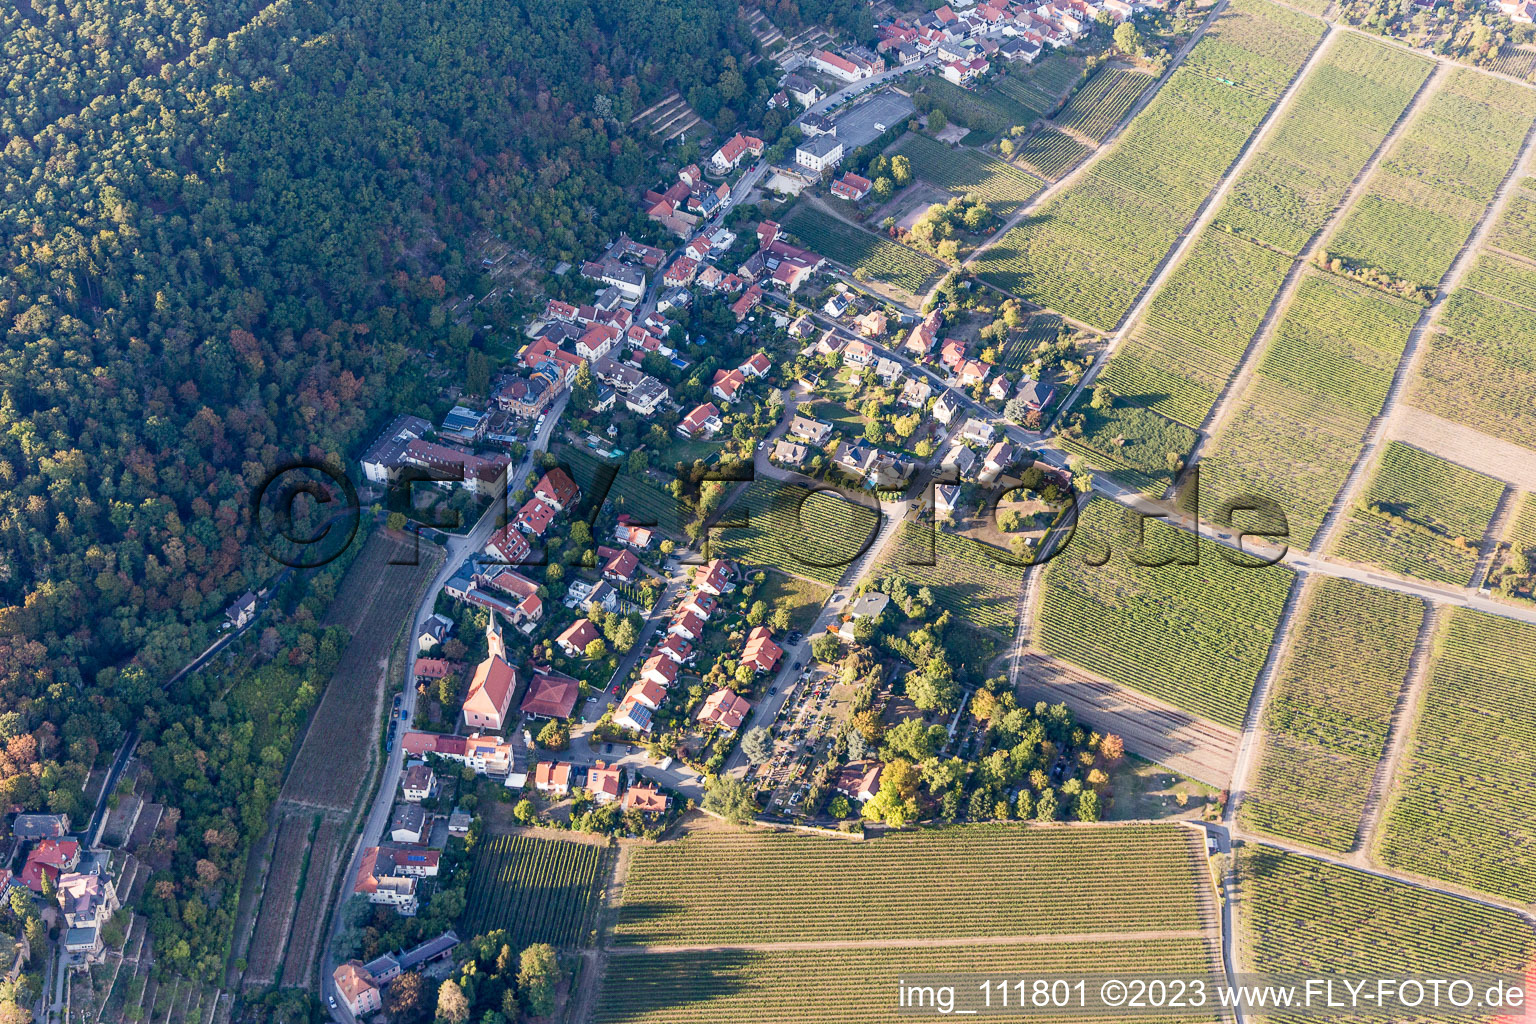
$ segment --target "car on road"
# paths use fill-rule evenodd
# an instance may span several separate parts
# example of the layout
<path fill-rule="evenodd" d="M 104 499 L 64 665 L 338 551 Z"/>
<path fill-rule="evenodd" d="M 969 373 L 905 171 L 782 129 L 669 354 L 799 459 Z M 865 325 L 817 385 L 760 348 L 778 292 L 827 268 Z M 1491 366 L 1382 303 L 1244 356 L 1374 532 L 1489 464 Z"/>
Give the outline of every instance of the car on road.
<path fill-rule="evenodd" d="M 605 753 L 613 753 L 613 744 L 610 743 L 605 745 Z"/>
<path fill-rule="evenodd" d="M 797 670 L 802 667 L 802 662 L 797 660 L 794 664 L 794 669 Z"/>
<path fill-rule="evenodd" d="M 587 698 L 587 703 L 589 704 L 596 703 L 598 699 L 598 695 L 594 694 Z"/>
<path fill-rule="evenodd" d="M 778 690 L 777 686 L 772 686 L 774 687 L 770 687 L 769 694 L 775 696 Z"/>

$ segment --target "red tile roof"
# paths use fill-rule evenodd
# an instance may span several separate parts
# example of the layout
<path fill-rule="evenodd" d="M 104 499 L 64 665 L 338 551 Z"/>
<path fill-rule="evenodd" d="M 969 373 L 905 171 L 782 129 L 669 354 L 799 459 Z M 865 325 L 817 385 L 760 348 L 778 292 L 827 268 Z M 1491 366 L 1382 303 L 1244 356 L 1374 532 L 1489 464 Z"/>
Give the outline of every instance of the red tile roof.
<path fill-rule="evenodd" d="M 545 670 L 535 674 L 520 708 L 523 713 L 545 717 L 568 718 L 573 710 L 579 695 L 579 681 L 566 675 Z"/>

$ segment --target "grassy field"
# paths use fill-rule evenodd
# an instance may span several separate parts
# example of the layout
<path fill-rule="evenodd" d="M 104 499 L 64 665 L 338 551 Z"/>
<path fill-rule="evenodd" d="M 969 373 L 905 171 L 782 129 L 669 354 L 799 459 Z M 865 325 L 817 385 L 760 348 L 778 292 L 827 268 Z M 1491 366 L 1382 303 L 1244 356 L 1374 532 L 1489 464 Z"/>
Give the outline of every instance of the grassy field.
<path fill-rule="evenodd" d="M 1429 682 L 1409 749 L 1377 845 L 1379 858 L 1388 865 L 1527 903 L 1536 900 L 1536 864 L 1530 852 L 1536 843 L 1536 790 L 1530 783 L 1536 772 L 1536 626 L 1462 609 L 1452 609 L 1448 627 L 1436 643 Z"/>
<path fill-rule="evenodd" d="M 1292 255 L 1298 254 L 1342 200 L 1349 185 L 1378 148 L 1434 66 L 1428 59 L 1391 45 L 1351 33 L 1340 33 L 1300 86 L 1285 116 L 1235 183 L 1214 224 Z"/>
<path fill-rule="evenodd" d="M 1425 976 L 1451 978 L 1486 972 L 1523 976 L 1536 949 L 1530 925 L 1517 914 L 1306 857 L 1250 844 L 1238 852 L 1240 947 L 1247 955 L 1237 970 L 1284 974 L 1300 977 L 1346 976 L 1363 978 Z M 1432 1021 L 1454 1018 L 1432 1014 L 1409 1016 L 1399 1011 L 1313 1019 L 1383 1022 Z M 1492 1014 L 1458 1015 L 1453 1019 L 1488 1021 Z M 1265 1020 L 1290 1020 L 1306 1018 L 1266 1016 Z"/>
<path fill-rule="evenodd" d="M 756 566 L 763 566 L 834 586 L 849 564 L 864 550 L 879 521 L 876 509 L 848 501 L 832 491 L 812 491 L 761 477 L 748 486 L 741 497 L 721 515 L 712 543 L 723 555 Z"/>
<path fill-rule="evenodd" d="M 1358 455 L 1370 420 L 1380 410 L 1410 332 L 1422 311 L 1417 305 L 1349 281 L 1309 269 L 1301 281 L 1250 384 L 1202 460 L 1202 484 L 1209 509 L 1256 495 L 1278 503 L 1288 519 L 1291 543 L 1309 545 Z"/>
<path fill-rule="evenodd" d="M 614 937 L 618 944 L 731 944 L 765 942 L 1044 935 L 1061 932 L 1063 907 L 1071 907 L 1072 928 L 1080 933 L 1196 929 L 1203 925 L 1205 880 L 1196 836 L 1177 827 L 1158 825 L 1039 829 L 1010 825 L 977 825 L 890 834 L 859 844 L 790 832 L 699 831 L 675 842 L 636 848 L 624 886 Z M 1009 885 L 998 885 L 999 865 L 1008 865 Z"/>
<path fill-rule="evenodd" d="M 1292 646 L 1273 682 L 1262 725 L 1263 745 L 1239 815 L 1245 827 L 1339 852 L 1352 849 L 1377 766 L 1384 754 L 1392 712 L 1409 667 L 1409 659 L 1426 610 L 1422 600 L 1336 578 L 1317 578 L 1308 596 L 1306 610 L 1292 626 Z"/>
<path fill-rule="evenodd" d="M 1052 126 L 1048 125 L 1029 137 L 1019 149 L 1018 159 L 1044 177 L 1055 181 L 1076 165 L 1092 151 L 1076 138 Z"/>
<path fill-rule="evenodd" d="M 1043 115 L 1042 110 L 1015 98 L 1010 91 L 991 88 L 979 93 L 962 88 L 940 77 L 926 77 L 916 92 L 930 98 L 935 108 L 943 111 L 950 121 L 996 136 L 1004 134 L 1017 125 L 1028 125 Z"/>
<path fill-rule="evenodd" d="M 1420 408 L 1469 425 L 1491 435 L 1536 449 L 1536 269 L 1496 251 L 1486 251 L 1443 307 L 1437 330 L 1427 338 L 1427 352 L 1409 394 L 1410 403 Z M 1529 259 L 1536 250 L 1536 193 L 1522 189 L 1516 193 L 1490 240 L 1491 245 Z"/>
<path fill-rule="evenodd" d="M 1242 358 L 1292 263 L 1271 250 L 1224 231 L 1211 229 L 1204 232 L 1150 304 L 1144 317 L 1107 365 L 1099 379 L 1114 392 L 1191 428 L 1200 428 Z"/>
<path fill-rule="evenodd" d="M 1075 184 L 1007 233 L 976 262 L 978 275 L 1006 291 L 1104 330 L 1113 329 L 1304 61 L 1321 36 L 1322 23 L 1261 0 L 1237 0 L 1224 11 L 1181 66 L 1108 152 Z"/>
<path fill-rule="evenodd" d="M 1377 565 L 1403 575 L 1462 586 L 1470 582 L 1478 560 L 1479 550 L 1504 489 L 1502 482 L 1395 441 L 1383 450 L 1373 479 L 1359 505 L 1350 514 L 1335 553 L 1350 560 Z"/>
<path fill-rule="evenodd" d="M 764 600 L 771 609 L 781 605 L 790 609 L 790 629 L 804 632 L 812 626 L 816 617 L 832 594 L 829 587 L 796 576 L 770 571 L 761 589 L 750 595 L 753 601 Z"/>
<path fill-rule="evenodd" d="M 1197 549 L 1191 536 L 1154 521 L 1146 522 L 1146 549 L 1138 554 L 1144 563 L 1179 554 L 1198 557 L 1198 564 L 1138 565 L 1131 560 L 1137 538 L 1136 526 L 1124 522 L 1118 506 L 1100 499 L 1086 506 L 1070 547 L 1049 564 L 1036 641 L 1045 650 L 1107 678 L 1217 723 L 1240 728 L 1294 576 L 1284 567 L 1241 568 L 1230 563 L 1210 541 L 1201 540 Z M 1108 547 L 1108 561 L 1099 567 L 1085 563 L 1103 558 Z"/>
<path fill-rule="evenodd" d="M 1536 96 L 1469 69 L 1449 70 L 1437 92 L 1394 145 L 1372 179 L 1365 194 L 1328 245 L 1329 252 L 1354 265 L 1374 268 L 1392 277 L 1432 289 L 1447 270 L 1505 176 L 1536 114 Z"/>
<path fill-rule="evenodd" d="M 937 260 L 833 216 L 807 203 L 799 204 L 785 221 L 785 228 L 797 237 L 803 246 L 849 268 L 855 275 L 894 285 L 914 295 L 921 295 L 945 270 Z"/>
<path fill-rule="evenodd" d="M 1023 586 L 1023 568 L 998 561 L 989 555 L 1012 562 L 1011 553 L 989 548 L 965 538 L 958 537 L 941 527 L 934 531 L 910 521 L 903 522 L 895 542 L 889 545 L 871 574 L 877 578 L 896 576 L 915 588 L 926 586 L 932 590 L 937 606 L 974 625 L 1011 635 L 1015 624 Z"/>
<path fill-rule="evenodd" d="M 1067 416 L 1059 436 L 1062 447 L 1086 458 L 1092 467 L 1106 471 L 1122 484 L 1158 497 L 1172 482 L 1174 474 L 1173 462 L 1186 458 L 1198 440 L 1196 431 L 1129 401 L 1118 399 L 1105 408 L 1095 409 L 1087 402 L 1078 403 Z"/>
<path fill-rule="evenodd" d="M 1155 82 L 1154 76 L 1121 67 L 1105 66 L 1101 67 L 1085 85 L 1076 92 L 1052 119 L 1059 127 L 1076 132 L 1097 142 L 1102 142 L 1145 90 Z"/>
<path fill-rule="evenodd" d="M 896 1008 L 895 979 L 937 974 L 1001 978 L 1056 977 L 1081 973 L 1089 963 L 1095 971 L 1125 975 L 1155 973 L 1219 979 L 1204 941 L 1195 937 L 1132 942 L 1118 941 L 1012 944 L 968 943 L 962 947 L 906 947 L 821 949 L 790 951 L 721 951 L 609 956 L 593 1019 L 598 1024 L 714 1024 L 749 1021 L 753 1024 L 898 1024 L 914 1020 L 914 1010 Z M 1064 1017 L 1051 1011 L 1031 1009 L 1029 1020 L 1085 1021 L 1081 1014 Z M 1172 1016 L 1160 1018 L 1137 1017 L 1138 1022 L 1200 1019 Z M 976 997 L 979 993 L 962 991 L 956 998 Z M 941 1019 L 917 1014 L 917 1019 Z"/>
<path fill-rule="evenodd" d="M 1008 217 L 1042 189 L 1042 182 L 985 153 L 966 149 L 956 150 L 923 135 L 909 133 L 900 140 L 894 152 L 908 156 L 917 178 L 961 196 L 970 196 L 982 200 L 999 216 Z"/>
<path fill-rule="evenodd" d="M 526 835 L 508 836 L 484 836 L 474 853 L 464 915 L 461 919 L 461 934 L 478 935 L 500 928 L 508 930 L 514 950 L 538 941 L 561 947 L 574 947 L 584 942 L 604 853 L 603 847 L 561 840 L 549 840 Z"/>

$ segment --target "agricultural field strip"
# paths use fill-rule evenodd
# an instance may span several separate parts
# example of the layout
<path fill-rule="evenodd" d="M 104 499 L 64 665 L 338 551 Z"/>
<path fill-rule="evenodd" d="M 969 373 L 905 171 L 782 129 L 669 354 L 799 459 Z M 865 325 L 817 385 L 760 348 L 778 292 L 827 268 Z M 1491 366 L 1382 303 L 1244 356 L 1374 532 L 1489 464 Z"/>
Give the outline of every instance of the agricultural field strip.
<path fill-rule="evenodd" d="M 672 843 L 637 849 L 629 866 L 614 932 L 615 943 L 630 945 L 728 945 L 755 942 L 1048 935 L 1058 923 L 1043 894 L 1066 894 L 1094 912 L 1082 916 L 1104 932 L 1189 931 L 1207 927 L 1210 896 L 1197 861 L 1198 837 L 1184 829 L 1153 824 L 1043 830 L 977 825 L 933 831 L 893 834 L 866 843 L 836 843 L 796 833 L 698 833 Z M 1006 862 L 1018 869 L 1012 884 L 1000 891 L 993 865 Z M 854 915 L 845 904 L 847 892 L 866 893 L 866 906 Z"/>
<path fill-rule="evenodd" d="M 915 296 L 921 294 L 930 283 L 942 276 L 946 266 L 934 257 L 874 232 L 814 205 L 802 203 L 786 218 L 785 227 L 808 249 L 874 279 L 899 287 Z"/>
<path fill-rule="evenodd" d="M 1362 194 L 1380 162 L 1434 90 L 1439 73 L 1438 66 L 1425 80 L 1353 181 L 1327 222 L 1308 241 L 1295 260 L 1280 290 L 1229 381 L 1200 428 L 1200 438 L 1189 459 L 1190 464 L 1197 463 L 1204 454 L 1208 442 L 1220 432 L 1240 398 L 1244 397 L 1265 353 L 1304 276 L 1303 272 L 1317 248 L 1347 215 Z"/>
<path fill-rule="evenodd" d="M 1088 962 L 1098 970 L 1126 975 L 1151 971 L 1204 976 L 1214 985 L 1222 976 L 1213 939 L 1169 939 L 1127 943 L 1106 941 L 1020 946 L 983 941 L 949 949 L 911 945 L 896 948 L 758 952 L 733 950 L 609 958 L 591 1019 L 594 1024 L 718 1024 L 722 1021 L 751 1021 L 755 1024 L 890 1024 L 913 1019 L 912 1012 L 893 1007 L 890 979 L 936 973 L 998 977 L 1067 975 L 1080 970 Z M 1122 1020 L 1124 1016 L 1071 1016 L 1075 1022 Z M 1190 1017 L 1162 1016 L 1158 1022 L 1190 1021 Z"/>
<path fill-rule="evenodd" d="M 1529 782 L 1536 758 L 1536 626 L 1513 627 L 1493 617 L 1456 608 L 1434 646 L 1427 688 L 1374 852 L 1388 866 L 1528 904 L 1536 897 L 1536 871 L 1527 855 L 1536 836 L 1536 799 Z"/>
<path fill-rule="evenodd" d="M 1039 224 L 1011 229 L 998 238 L 1012 237 L 1012 254 L 979 271 L 979 276 L 1009 293 L 1027 292 L 1024 299 L 1116 333 L 1110 351 L 1123 339 L 1123 330 L 1221 202 L 1322 51 L 1330 27 L 1309 17 L 1294 25 L 1278 24 L 1275 5 L 1242 0 L 1244 9 L 1227 7 L 1220 30 L 1206 36 L 1172 89 L 1157 91 L 1156 117 L 1134 126 L 1111 151 L 1107 163 L 1089 162 L 1104 172 L 1083 183 L 1077 204 L 1053 204 Z M 1222 134 L 1196 150 L 1184 147 L 1170 153 L 1170 137 L 1195 123 L 1195 109 L 1207 110 L 1200 130 L 1211 137 L 1219 125 Z M 1160 208 L 1153 216 L 1129 214 L 1123 200 L 1131 193 Z M 1087 247 L 1095 249 L 1093 263 L 1071 266 L 1067 254 Z M 1246 79 L 1245 85 L 1227 85 L 1229 74 Z M 1226 42 L 1227 29 L 1239 42 Z"/>
<path fill-rule="evenodd" d="M 1006 634 L 1015 617 L 1016 606 L 1022 595 L 1023 567 L 1010 564 L 1011 554 L 965 538 L 957 537 L 942 528 L 931 530 L 915 521 L 903 520 L 895 543 L 886 547 L 870 574 L 877 576 L 894 575 L 919 588 L 926 586 L 934 592 L 936 605 L 979 627 Z"/>
<path fill-rule="evenodd" d="M 485 836 L 474 857 L 466 903 L 466 918 L 477 935 L 500 927 L 510 930 L 518 946 L 541 940 L 564 948 L 581 943 L 603 857 L 601 848 L 594 845 L 522 835 Z"/>
<path fill-rule="evenodd" d="M 1528 129 L 1517 154 L 1495 194 L 1438 285 L 1435 297 L 1409 335 L 1406 347 L 1381 410 L 1368 429 L 1363 447 L 1311 546 L 1315 552 L 1327 550 L 1346 511 L 1351 508 L 1364 481 L 1366 467 L 1386 428 L 1395 416 L 1406 383 L 1417 376 L 1425 347 L 1422 343 L 1427 332 L 1436 325 L 1444 308 L 1473 261 L 1473 257 L 1499 222 L 1529 161 L 1533 143 L 1536 139 L 1536 122 Z"/>
<path fill-rule="evenodd" d="M 1268 694 L 1257 699 L 1251 717 L 1262 723 L 1253 778 L 1234 778 L 1227 820 L 1235 803 L 1246 827 L 1342 853 L 1353 848 L 1367 802 L 1363 780 L 1375 778 L 1387 752 L 1393 713 L 1411 670 L 1410 657 L 1426 613 L 1421 600 L 1353 582 L 1310 575 L 1300 621 L 1290 635 Z"/>
<path fill-rule="evenodd" d="M 1200 25 L 1192 34 L 1154 85 L 1143 92 L 1114 129 L 1103 141 L 1098 149 L 1064 176 L 1042 190 L 1004 222 L 988 241 L 979 246 L 961 261 L 961 266 L 969 266 L 987 249 L 1003 237 L 1021 220 L 1070 187 L 1110 150 L 1111 146 L 1149 103 L 1155 98 L 1184 62 L 1188 55 L 1232 0 L 1217 0 Z M 931 299 L 937 285 L 923 299 Z"/>
<path fill-rule="evenodd" d="M 1237 859 L 1239 970 L 1299 975 L 1402 976 L 1418 974 L 1449 977 L 1478 972 L 1524 973 L 1536 949 L 1529 914 L 1430 888 L 1261 840 L 1243 847 Z M 1350 1019 L 1386 1020 L 1367 1013 Z"/>
<path fill-rule="evenodd" d="M 1050 933 L 1017 935 L 898 937 L 817 940 L 813 939 L 755 942 L 713 942 L 706 944 L 619 944 L 604 949 L 609 956 L 650 955 L 733 950 L 759 952 L 906 948 L 910 947 L 935 948 L 966 946 L 981 942 L 991 945 L 1013 945 L 1022 946 L 1085 942 L 1140 942 L 1174 939 L 1199 939 L 1212 937 L 1214 925 L 1198 928 L 1116 932 L 1088 932 L 1073 934 L 1054 934 Z"/>
<path fill-rule="evenodd" d="M 1132 564 L 1126 552 L 1136 541 L 1135 524 L 1119 519 L 1120 508 L 1108 502 L 1093 501 L 1079 518 L 1077 543 L 1083 553 L 1112 551 L 1104 565 L 1089 565 L 1084 558 L 1056 558 L 1050 563 L 1037 631 L 1040 648 L 1100 676 L 1144 693 L 1189 713 L 1237 730 L 1243 727 L 1258 678 L 1268 660 L 1296 575 L 1286 567 L 1238 568 L 1219 556 L 1212 543 L 1165 524 L 1143 522 L 1147 560 L 1168 557 L 1174 564 L 1150 566 Z M 1178 562 L 1193 546 L 1198 564 Z"/>
<path fill-rule="evenodd" d="M 1127 341 L 1106 364 L 1101 378 L 1117 394 L 1135 398 L 1138 389 L 1156 396 L 1148 408 L 1201 431 L 1189 462 L 1197 462 L 1207 441 L 1241 389 L 1301 276 L 1301 268 L 1328 227 L 1341 219 L 1425 90 L 1432 62 L 1403 57 L 1399 66 L 1390 65 L 1398 52 L 1386 47 L 1371 55 L 1372 42 L 1338 33 L 1322 44 L 1323 60 L 1307 73 L 1294 104 L 1253 151 L 1253 162 L 1233 181 L 1233 194 L 1217 210 L 1181 264 L 1126 333 Z M 1292 249 L 1241 230 L 1245 219 L 1263 217 L 1263 200 L 1288 183 L 1278 181 L 1287 167 L 1303 174 L 1293 185 L 1304 225 L 1291 227 Z M 1320 161 L 1330 164 L 1341 159 L 1339 136 L 1319 137 L 1317 108 L 1331 105 L 1337 117 L 1375 115 L 1354 133 L 1376 143 L 1368 152 L 1346 151 L 1348 179 L 1319 182 L 1306 169 Z M 1376 76 L 1394 86 L 1371 107 L 1341 108 L 1346 86 L 1365 77 L 1351 69 L 1365 56 L 1377 56 Z M 1261 220 L 1252 225 L 1260 235 L 1278 230 Z M 1323 207 L 1330 212 L 1317 222 Z"/>
<path fill-rule="evenodd" d="M 1470 586 L 1482 546 L 1488 538 L 1506 488 L 1502 482 L 1398 441 L 1388 441 L 1381 450 L 1373 478 L 1360 503 L 1349 515 L 1334 552 L 1339 558 L 1379 566 L 1400 575 Z"/>
<path fill-rule="evenodd" d="M 1096 380 L 1107 364 L 1141 320 L 1159 292 L 1163 289 L 1221 208 L 1227 196 L 1280 122 L 1316 63 L 1329 49 L 1332 27 L 1325 26 L 1324 33 L 1292 79 L 1210 193 L 1206 197 L 1176 242 L 1120 320 L 1118 326 L 1072 393 L 1063 401 L 1057 416 L 1058 421 Z M 1143 104 L 1160 90 L 1149 90 L 1143 93 L 1137 104 Z"/>

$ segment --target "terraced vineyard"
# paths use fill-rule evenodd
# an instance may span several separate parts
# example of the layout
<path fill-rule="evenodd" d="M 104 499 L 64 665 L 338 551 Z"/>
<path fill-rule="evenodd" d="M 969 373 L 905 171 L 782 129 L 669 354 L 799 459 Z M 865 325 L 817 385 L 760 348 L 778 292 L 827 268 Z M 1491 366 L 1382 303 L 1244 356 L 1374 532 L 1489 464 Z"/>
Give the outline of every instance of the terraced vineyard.
<path fill-rule="evenodd" d="M 1076 132 L 1097 142 L 1102 142 L 1145 90 L 1156 81 L 1151 75 L 1121 67 L 1105 65 L 1101 67 L 1087 83 L 1074 94 L 1052 119 L 1059 127 Z"/>
<path fill-rule="evenodd" d="M 1003 236 L 976 260 L 978 275 L 1004 290 L 1098 328 L 1109 331 L 1120 321 L 1161 261 L 1304 62 L 1322 34 L 1322 23 L 1261 0 L 1235 0 L 1221 15 L 1174 74 L 1108 153 L 1075 184 Z"/>
<path fill-rule="evenodd" d="M 914 1019 L 914 1010 L 897 1010 L 893 980 L 941 973 L 956 977 L 1046 977 L 1078 974 L 1090 963 L 1095 971 L 1124 976 L 1153 973 L 1208 978 L 1213 986 L 1220 976 L 1204 940 L 1195 937 L 1132 942 L 1108 940 L 1094 942 L 1009 944 L 968 943 L 963 947 L 907 947 L 820 949 L 788 951 L 721 951 L 609 956 L 593 1019 L 598 1024 L 718 1024 L 725 1021 L 750 1021 L 754 1024 L 900 1024 Z M 1030 1010 L 1029 1019 L 1051 1021 L 1127 1020 L 1123 1017 L 1092 1018 L 1078 1013 L 1065 1017 L 1047 1010 Z M 1210 1019 L 1206 1017 L 1136 1017 L 1138 1022 Z"/>
<path fill-rule="evenodd" d="M 1282 120 L 1236 182 L 1213 224 L 1293 255 L 1299 254 L 1310 238 L 1324 225 L 1352 182 L 1404 112 L 1434 66 L 1428 59 L 1365 36 L 1341 31 L 1328 45 L 1329 49 L 1307 75 Z"/>
<path fill-rule="evenodd" d="M 1029 137 L 1018 151 L 1018 159 L 1046 178 L 1056 180 L 1076 165 L 1092 151 L 1074 137 L 1054 127 L 1048 125 Z"/>
<path fill-rule="evenodd" d="M 541 941 L 560 947 L 574 947 L 585 941 L 588 916 L 592 909 L 603 856 L 602 848 L 589 844 L 525 836 L 484 836 L 475 851 L 460 934 L 477 935 L 499 928 L 507 929 L 514 949 Z"/>
<path fill-rule="evenodd" d="M 1284 257 L 1225 231 L 1209 229 L 1203 233 L 1149 305 L 1144 317 L 1107 365 L 1099 378 L 1111 391 L 1189 427 L 1200 428 L 1260 326 L 1292 263 Z"/>
<path fill-rule="evenodd" d="M 1395 441 L 1384 448 L 1373 481 L 1349 517 L 1337 546 L 1337 554 L 1347 559 L 1377 565 L 1407 576 L 1464 586 L 1469 584 L 1478 560 L 1480 546 L 1495 513 L 1504 488 L 1502 482 Z"/>
<path fill-rule="evenodd" d="M 618 945 L 727 945 L 767 942 L 1046 935 L 1060 932 L 1063 906 L 1073 907 L 1071 928 L 1078 933 L 1200 929 L 1210 906 L 1198 837 L 1170 824 L 1039 829 L 1012 825 L 978 825 L 889 834 L 857 844 L 792 832 L 699 831 L 673 842 L 636 848 L 627 874 L 614 935 Z M 999 885 L 999 870 L 1006 870 L 1008 885 Z"/>
<path fill-rule="evenodd" d="M 1415 730 L 1378 843 L 1378 856 L 1387 865 L 1527 903 L 1536 900 L 1536 867 L 1529 853 L 1536 841 L 1536 790 L 1531 785 L 1536 761 L 1536 626 L 1458 608 L 1450 610 L 1449 627 L 1436 645 L 1429 681 Z"/>
<path fill-rule="evenodd" d="M 1422 600 L 1338 578 L 1317 577 L 1312 585 L 1305 612 L 1292 627 L 1292 645 L 1274 680 L 1264 713 L 1261 751 L 1238 815 L 1245 827 L 1335 851 L 1352 849 L 1377 766 L 1384 755 L 1392 713 L 1409 667 L 1410 655 L 1426 611 Z"/>
<path fill-rule="evenodd" d="M 871 572 L 877 579 L 893 575 L 904 580 L 914 588 L 929 586 L 939 607 L 976 626 L 1010 635 L 1016 621 L 1023 587 L 1023 567 L 1005 564 L 1002 560 L 1013 561 L 1011 554 L 958 537 L 943 528 L 932 530 L 912 521 L 903 521 L 895 543 L 888 545 L 879 564 Z"/>
<path fill-rule="evenodd" d="M 811 491 L 761 477 L 749 485 L 740 499 L 722 514 L 711 544 L 733 559 L 769 567 L 834 586 L 849 564 L 864 551 L 879 522 L 878 510 L 854 503 L 830 491 Z"/>
<path fill-rule="evenodd" d="M 1506 974 L 1515 982 L 1523 978 L 1536 950 L 1530 925 L 1513 911 L 1498 909 L 1351 869 L 1249 843 L 1238 852 L 1240 948 L 1247 954 L 1238 971 L 1285 974 L 1295 977 L 1335 976 L 1365 978 L 1426 976 L 1449 978 L 1484 973 Z M 1326 1019 L 1401 1023 L 1445 1021 L 1448 1016 L 1429 1013 L 1412 1016 L 1399 1010 Z M 1493 1014 L 1460 1016 L 1456 1019 L 1488 1021 Z M 1301 1020 L 1301 1016 L 1266 1015 L 1265 1020 Z"/>
<path fill-rule="evenodd" d="M 842 220 L 806 203 L 801 203 L 786 220 L 785 227 L 796 236 L 803 246 L 849 268 L 857 275 L 897 286 L 914 295 L 921 295 L 943 273 L 944 267 L 937 260 Z"/>
<path fill-rule="evenodd" d="M 1376 269 L 1396 279 L 1432 289 L 1448 269 L 1505 177 L 1536 116 L 1536 96 L 1469 69 L 1447 71 L 1439 90 L 1411 124 L 1376 171 L 1365 194 L 1329 244 L 1328 251 L 1351 264 Z"/>
<path fill-rule="evenodd" d="M 1347 280 L 1308 269 L 1300 283 L 1249 388 L 1201 461 L 1202 481 L 1209 509 L 1257 497 L 1278 503 L 1288 520 L 1291 544 L 1309 545 L 1358 455 L 1371 418 L 1380 411 L 1408 337 L 1421 312 L 1419 306 Z"/>
<path fill-rule="evenodd" d="M 1070 547 L 1049 564 L 1037 632 L 1037 643 L 1048 652 L 1106 678 L 1223 725 L 1240 728 L 1294 576 L 1285 567 L 1241 568 L 1229 563 L 1214 543 L 1201 539 L 1196 549 L 1192 536 L 1155 521 L 1146 521 L 1146 550 L 1139 554 L 1143 561 L 1197 553 L 1198 565 L 1173 564 L 1157 567 L 1132 564 L 1129 556 L 1138 536 L 1134 525 L 1125 523 L 1117 506 L 1101 498 L 1086 506 Z M 1103 556 L 1107 545 L 1110 559 L 1102 566 L 1084 564 Z"/>
<path fill-rule="evenodd" d="M 1436 331 L 1426 339 L 1427 351 L 1407 398 L 1414 406 L 1474 427 L 1486 433 L 1536 450 L 1536 268 L 1496 251 L 1484 251 L 1460 288 L 1443 305 Z M 1531 259 L 1536 252 L 1536 193 L 1522 188 L 1515 194 L 1490 239 L 1490 246 Z"/>
<path fill-rule="evenodd" d="M 983 201 L 999 216 L 1007 217 L 1041 190 L 1042 182 L 985 153 L 968 149 L 955 150 L 925 136 L 909 133 L 902 138 L 894 151 L 908 156 L 917 178 L 961 196 L 970 196 Z"/>

